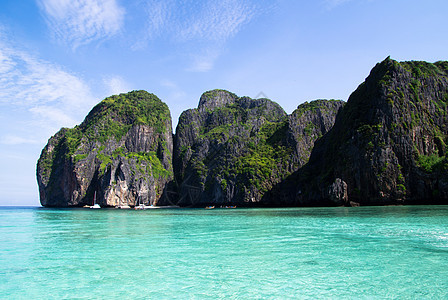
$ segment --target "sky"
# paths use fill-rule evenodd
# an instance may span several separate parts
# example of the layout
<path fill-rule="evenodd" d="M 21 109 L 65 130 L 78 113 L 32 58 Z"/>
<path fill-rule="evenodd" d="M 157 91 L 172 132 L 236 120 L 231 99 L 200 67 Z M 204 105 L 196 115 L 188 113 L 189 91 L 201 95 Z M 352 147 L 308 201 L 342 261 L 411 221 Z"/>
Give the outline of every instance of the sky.
<path fill-rule="evenodd" d="M 170 107 L 174 130 L 181 111 L 196 107 L 203 92 L 213 89 L 226 89 L 239 95 L 255 98 L 264 95 L 282 106 L 290 114 L 299 104 L 316 99 L 346 99 L 368 75 L 374 65 L 389 56 L 397 60 L 423 60 L 431 62 L 448 59 L 448 0 L 246 0 L 164 0 L 1 0 L 0 5 L 0 205 L 40 205 L 36 175 L 36 163 L 47 140 L 62 127 L 72 127 L 81 122 L 93 106 L 106 97 L 134 90 L 145 90 L 155 94 Z"/>

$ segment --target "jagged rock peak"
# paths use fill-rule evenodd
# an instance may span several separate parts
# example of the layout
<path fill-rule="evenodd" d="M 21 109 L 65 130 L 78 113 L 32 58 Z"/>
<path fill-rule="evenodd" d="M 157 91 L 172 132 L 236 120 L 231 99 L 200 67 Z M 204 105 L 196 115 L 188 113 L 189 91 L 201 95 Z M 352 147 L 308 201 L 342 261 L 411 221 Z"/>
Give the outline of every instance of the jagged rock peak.
<path fill-rule="evenodd" d="M 214 90 L 208 91 L 202 94 L 199 102 L 198 109 L 202 111 L 203 110 L 212 110 L 216 108 L 225 106 L 230 104 L 234 104 L 238 97 L 238 96 L 232 93 L 225 90 L 216 89 Z"/>
<path fill-rule="evenodd" d="M 399 62 L 393 59 L 389 56 L 381 62 L 377 63 L 366 79 L 366 81 L 379 81 L 379 83 L 385 85 L 396 80 L 401 80 L 398 76 L 406 74 L 408 78 L 413 77 L 417 78 L 422 77 L 427 78 L 430 76 L 448 76 L 448 61 L 438 61 L 434 63 L 430 63 L 425 61 L 403 61 Z"/>
<path fill-rule="evenodd" d="M 80 206 L 91 203 L 94 195 L 101 205 L 172 204 L 173 198 L 176 204 L 188 206 L 221 205 L 255 206 L 328 205 L 375 205 L 413 203 L 448 203 L 448 62 L 443 61 L 432 63 L 418 61 L 398 62 L 388 57 L 373 68 L 367 78 L 351 95 L 347 103 L 337 100 L 318 100 L 301 104 L 290 116 L 279 105 L 268 99 L 254 99 L 239 96 L 224 90 L 210 90 L 201 96 L 198 108 L 186 110 L 181 114 L 173 141 L 169 108 L 154 95 L 144 91 L 136 91 L 107 98 L 95 106 L 83 122 L 72 129 L 63 128 L 51 138 L 43 150 L 37 166 L 37 176 L 42 206 Z"/>
<path fill-rule="evenodd" d="M 239 97 L 223 90 L 215 90 L 202 95 L 198 109 L 185 110 L 180 117 L 176 131 L 174 151 L 174 168 L 180 196 L 179 205 L 186 206 L 225 205 L 250 206 L 276 205 L 289 205 L 265 195 L 284 178 L 296 170 L 307 161 L 314 142 L 331 128 L 339 108 L 343 105 L 343 101 L 316 101 L 299 106 L 298 112 L 289 117 L 280 105 L 266 98 L 254 99 L 247 97 Z"/>

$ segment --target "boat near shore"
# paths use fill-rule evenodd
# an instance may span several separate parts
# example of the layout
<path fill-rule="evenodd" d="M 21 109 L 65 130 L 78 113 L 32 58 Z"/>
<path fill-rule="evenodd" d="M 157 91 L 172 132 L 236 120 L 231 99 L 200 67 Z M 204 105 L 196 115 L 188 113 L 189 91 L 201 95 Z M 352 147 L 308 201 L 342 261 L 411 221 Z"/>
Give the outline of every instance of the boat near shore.
<path fill-rule="evenodd" d="M 88 208 L 92 209 L 101 209 L 101 206 L 97 203 L 96 202 L 96 190 L 94 194 L 93 205 Z"/>
<path fill-rule="evenodd" d="M 132 208 L 128 205 L 118 205 L 114 207 L 117 209 L 130 209 Z"/>
<path fill-rule="evenodd" d="M 140 204 L 140 205 L 135 206 L 134 209 L 137 210 L 155 209 L 173 209 L 180 208 L 180 206 L 160 206 L 148 205 L 150 206 Z"/>
<path fill-rule="evenodd" d="M 232 209 L 238 208 L 235 206 L 219 206 L 219 208 Z M 217 207 L 213 206 L 206 206 L 205 209 L 214 209 Z"/>
<path fill-rule="evenodd" d="M 134 209 L 137 210 L 144 210 L 154 208 L 154 206 L 150 205 L 138 204 L 140 205 L 135 206 Z"/>

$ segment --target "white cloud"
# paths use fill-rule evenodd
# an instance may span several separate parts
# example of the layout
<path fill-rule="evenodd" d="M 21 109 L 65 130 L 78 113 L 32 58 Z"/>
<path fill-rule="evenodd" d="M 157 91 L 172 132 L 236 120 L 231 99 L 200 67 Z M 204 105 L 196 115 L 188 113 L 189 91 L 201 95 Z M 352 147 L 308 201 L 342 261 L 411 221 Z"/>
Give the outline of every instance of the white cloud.
<path fill-rule="evenodd" d="M 324 0 L 324 4 L 328 7 L 326 8 L 332 8 L 340 5 L 347 2 L 352 1 L 350 0 Z"/>
<path fill-rule="evenodd" d="M 208 1 L 202 6 L 200 10 L 184 23 L 180 26 L 178 36 L 180 40 L 187 41 L 203 41 L 202 45 L 206 45 L 192 57 L 192 64 L 187 70 L 195 72 L 206 72 L 212 69 L 216 61 L 221 54 L 223 45 L 231 38 L 235 36 L 240 31 L 244 24 L 248 23 L 253 17 L 255 13 L 255 9 L 241 1 L 237 0 L 214 1 Z"/>
<path fill-rule="evenodd" d="M 23 51 L 11 48 L 0 43 L 2 50 L 1 54 L 4 59 L 0 63 L 0 81 L 3 87 L 0 91 L 0 102 L 21 105 L 30 105 L 34 104 L 41 105 L 55 102 L 65 108 L 78 109 L 83 107 L 87 102 L 91 102 L 92 98 L 89 91 L 89 87 L 80 79 L 76 76 L 64 70 L 59 66 L 36 58 Z"/>
<path fill-rule="evenodd" d="M 176 89 L 178 88 L 177 84 L 172 81 L 168 80 L 164 79 L 166 80 L 161 80 L 160 85 L 167 88 Z"/>
<path fill-rule="evenodd" d="M 0 144 L 8 145 L 12 145 L 31 144 L 39 144 L 39 141 L 35 140 L 35 139 L 19 137 L 20 136 L 9 135 L 7 135 L 0 138 Z"/>
<path fill-rule="evenodd" d="M 0 158 L 4 170 L 0 175 L 2 177 L 0 189 L 3 194 L 3 204 L 12 204 L 11 199 L 19 197 L 24 203 L 37 204 L 37 199 L 35 177 L 35 162 L 42 148 L 50 137 L 56 133 L 61 127 L 71 127 L 80 122 L 97 101 L 90 91 L 90 88 L 83 79 L 58 65 L 41 59 L 13 43 L 13 36 L 5 32 L 0 23 Z M 14 186 L 13 182 L 21 182 L 20 186 Z"/>
<path fill-rule="evenodd" d="M 146 6 L 145 11 L 147 15 L 147 33 L 149 37 L 154 37 L 159 34 L 160 34 L 167 21 L 170 17 L 170 13 L 173 2 L 171 1 L 148 1 Z"/>
<path fill-rule="evenodd" d="M 323 4 L 327 10 L 331 10 L 337 7 L 347 3 L 350 2 L 354 2 L 354 0 L 324 0 L 323 3 Z M 369 1 L 374 1 L 372 0 L 355 0 L 359 2 L 364 1 L 364 2 Z"/>
<path fill-rule="evenodd" d="M 33 140 L 45 140 L 62 127 L 71 127 L 80 122 L 85 114 L 97 101 L 91 94 L 89 86 L 79 77 L 63 69 L 59 66 L 37 58 L 5 42 L 6 38 L 0 32 L 0 106 L 7 108 L 13 114 L 6 116 L 10 119 L 1 123 L 0 128 L 3 133 L 2 142 L 8 144 L 26 143 L 31 140 L 26 135 L 33 131 Z M 11 138 L 15 135 L 19 138 Z"/>
<path fill-rule="evenodd" d="M 110 37 L 118 33 L 123 25 L 125 10 L 117 4 L 116 0 L 37 0 L 39 6 L 43 12 L 49 26 L 54 34 L 55 38 L 66 43 L 75 49 L 80 46 L 87 44 L 93 41 Z"/>
<path fill-rule="evenodd" d="M 123 79 L 122 77 L 115 75 L 111 76 L 108 76 L 104 78 L 103 77 L 103 82 L 106 86 L 107 87 L 108 95 L 114 95 L 122 93 L 126 93 L 130 91 L 131 91 L 130 84 Z"/>
<path fill-rule="evenodd" d="M 132 48 L 139 49 L 149 42 L 159 38 L 166 39 L 177 44 L 192 46 L 189 53 L 197 53 L 189 58 L 191 66 L 187 68 L 189 71 L 202 72 L 206 72 L 213 68 L 215 62 L 219 57 L 226 42 L 237 34 L 242 29 L 244 25 L 250 22 L 257 13 L 257 8 L 246 1 L 238 0 L 216 0 L 196 1 L 192 0 L 178 1 L 167 0 L 163 1 L 155 0 L 145 2 L 145 9 L 147 17 L 147 22 L 144 36 Z"/>
<path fill-rule="evenodd" d="M 211 1 L 206 1 L 197 13 L 192 15 L 185 23 L 181 22 L 181 27 L 179 33 L 180 38 L 187 40 L 196 39 L 203 39 L 213 41 L 224 42 L 238 33 L 244 24 L 248 23 L 254 15 L 254 8 L 246 4 L 242 1 L 236 0 L 224 0 L 220 1 L 215 0 Z"/>
<path fill-rule="evenodd" d="M 6 49 L 0 49 L 0 73 L 3 73 L 11 71 L 14 68 L 15 64 L 13 60 L 8 56 L 5 50 Z"/>
<path fill-rule="evenodd" d="M 216 60 L 219 56 L 219 54 L 216 50 L 214 51 L 203 51 L 203 53 L 200 53 L 192 57 L 192 65 L 187 69 L 188 71 L 197 72 L 205 72 L 210 71 L 213 67 Z"/>
<path fill-rule="evenodd" d="M 54 124 L 62 124 L 58 127 L 66 126 L 64 127 L 71 127 L 78 122 L 70 115 L 69 116 L 69 112 L 66 112 L 62 109 L 56 107 L 46 106 L 37 106 L 39 107 L 34 107 L 28 110 L 36 117 L 42 120 L 45 120 L 45 123 Z"/>
<path fill-rule="evenodd" d="M 170 80 L 165 79 L 160 81 L 160 85 L 165 88 L 168 92 L 168 98 L 174 101 L 177 100 L 178 100 L 186 96 L 186 93 L 182 90 L 180 88 L 176 83 Z"/>
<path fill-rule="evenodd" d="M 145 17 L 146 23 L 144 26 L 144 34 L 138 34 L 139 39 L 131 47 L 132 50 L 139 50 L 144 49 L 147 45 L 149 41 L 161 35 L 166 26 L 166 24 L 170 18 L 170 9 L 171 1 L 148 0 L 144 3 L 143 10 Z"/>

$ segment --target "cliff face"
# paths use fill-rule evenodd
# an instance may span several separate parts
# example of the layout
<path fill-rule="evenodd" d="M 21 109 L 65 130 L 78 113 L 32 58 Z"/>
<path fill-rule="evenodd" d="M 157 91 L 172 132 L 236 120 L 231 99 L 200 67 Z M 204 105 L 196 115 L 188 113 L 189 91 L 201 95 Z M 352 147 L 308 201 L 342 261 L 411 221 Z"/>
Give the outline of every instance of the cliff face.
<path fill-rule="evenodd" d="M 291 157 L 297 164 L 300 167 L 307 163 L 308 161 L 315 142 L 329 131 L 333 127 L 337 113 L 344 106 L 345 102 L 338 100 L 314 100 L 316 101 L 306 102 L 298 106 L 288 118 L 286 136 L 287 144 L 294 149 L 294 153 Z"/>
<path fill-rule="evenodd" d="M 205 92 L 200 99 L 198 108 L 185 111 L 180 117 L 173 142 L 170 113 L 167 106 L 155 96 L 144 91 L 136 91 L 107 98 L 94 107 L 82 124 L 72 129 L 62 129 L 51 138 L 43 150 L 37 166 L 37 175 L 42 205 L 58 207 L 92 205 L 94 192 L 101 206 L 148 204 L 194 206 L 219 205 L 256 206 L 279 206 L 378 205 L 416 203 L 448 203 L 448 160 L 446 156 L 448 139 L 448 62 L 397 62 L 388 58 L 373 68 L 370 74 L 350 97 L 347 103 L 333 100 L 318 100 L 300 105 L 291 115 L 287 115 L 279 105 L 268 99 L 252 99 L 221 90 Z"/>
<path fill-rule="evenodd" d="M 350 97 L 347 103 L 338 116 L 334 126 L 327 135 L 317 142 L 307 165 L 287 179 L 277 190 L 277 196 L 295 199 L 296 205 L 377 205 L 411 203 L 447 203 L 448 195 L 448 162 L 446 158 L 446 152 L 448 116 L 447 112 L 448 96 L 448 62 L 440 62 L 433 64 L 422 62 L 397 62 L 388 58 L 373 69 L 368 77 Z"/>
<path fill-rule="evenodd" d="M 134 205 L 138 202 L 146 204 L 157 204 L 167 183 L 173 178 L 172 159 L 173 144 L 171 119 L 168 107 L 155 96 L 144 91 L 135 91 L 107 98 L 94 107 L 82 123 L 71 130 L 64 128 L 51 138 L 42 152 L 37 165 L 37 178 L 42 206 L 57 207 L 92 205 L 95 192 L 97 201 L 101 206 Z"/>
<path fill-rule="evenodd" d="M 332 125 L 337 112 L 342 105 L 343 101 L 317 101 L 302 105 L 289 117 L 279 105 L 267 99 L 251 99 L 247 97 L 239 97 L 226 91 L 215 90 L 202 94 L 198 108 L 185 111 L 180 117 L 176 132 L 174 151 L 174 168 L 180 196 L 179 204 L 196 206 L 213 205 L 233 205 L 244 206 L 267 205 L 288 205 L 288 203 L 277 203 L 274 199 L 265 196 L 275 185 L 308 161 L 309 155 L 315 140 L 327 132 Z"/>

